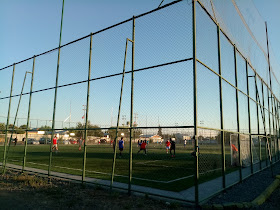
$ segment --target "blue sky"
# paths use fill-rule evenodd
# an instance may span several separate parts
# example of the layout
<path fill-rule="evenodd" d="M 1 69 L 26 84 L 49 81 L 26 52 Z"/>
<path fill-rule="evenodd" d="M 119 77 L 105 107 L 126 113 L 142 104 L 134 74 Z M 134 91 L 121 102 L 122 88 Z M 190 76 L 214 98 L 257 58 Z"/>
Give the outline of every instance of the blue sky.
<path fill-rule="evenodd" d="M 48 50 L 58 46 L 61 9 L 62 1 L 54 0 L 43 1 L 29 0 L 6 0 L 1 2 L 0 11 L 0 19 L 1 31 L 6 32 L 0 34 L 0 68 Z M 159 73 L 156 69 L 143 73 L 136 73 L 135 86 L 135 110 L 138 114 L 138 123 L 144 126 L 148 115 L 148 125 L 153 126 L 159 122 L 163 125 L 191 125 L 193 120 L 192 97 L 192 74 L 184 70 L 192 68 L 192 61 L 161 68 Z M 191 26 L 190 6 L 187 8 L 174 8 L 179 11 L 171 16 L 161 14 L 161 20 L 156 16 L 147 16 L 137 23 L 136 34 L 137 46 L 136 57 L 141 58 L 135 61 L 135 69 L 191 57 L 192 49 L 191 30 L 186 29 Z M 65 6 L 62 39 L 62 44 L 66 43 L 141 13 L 157 8 L 161 0 L 94 0 L 65 0 Z M 95 36 L 93 42 L 93 65 L 92 78 L 115 73 L 122 71 L 125 37 L 131 37 L 131 22 L 120 27 Z M 90 110 L 90 119 L 92 123 L 109 126 L 113 115 L 113 124 L 117 124 L 115 118 L 117 114 L 121 76 L 113 78 L 91 82 L 91 92 L 94 96 L 90 103 L 95 108 Z M 88 54 L 89 38 L 63 49 L 62 48 L 59 85 L 87 79 Z M 80 121 L 83 114 L 82 106 L 86 101 L 86 83 L 71 87 L 61 88 L 58 93 L 57 120 L 64 121 L 69 115 L 71 101 L 72 121 Z M 204 122 L 204 126 L 218 127 L 219 105 L 214 102 L 208 107 L 208 102 L 214 99 L 218 101 L 216 77 L 210 82 L 204 82 L 214 75 L 200 77 L 201 88 L 200 119 Z M 269 5 L 260 0 L 253 0 L 264 20 L 268 20 L 269 36 L 278 59 L 280 61 L 280 53 L 275 50 L 280 48 L 280 44 L 278 40 L 280 36 L 279 24 L 280 20 L 280 2 L 276 0 L 271 0 Z M 57 51 L 36 60 L 36 69 L 34 84 L 34 90 L 50 87 L 54 87 L 57 57 Z M 31 119 L 52 119 L 53 89 L 42 93 L 37 93 L 33 95 Z M 24 73 L 32 67 L 32 61 L 18 65 L 15 77 L 15 93 L 19 93 Z M 126 119 L 129 120 L 130 86 L 130 75 L 127 75 L 125 82 L 124 97 L 121 115 L 126 115 Z M 210 67 L 217 71 L 216 57 L 210 51 L 205 56 Z M 1 86 L 10 87 L 10 80 L 2 79 L 10 76 L 11 71 L 0 72 Z M 23 97 L 21 115 L 26 117 L 26 109 L 28 102 L 28 97 Z M 127 62 L 127 69 L 131 69 L 131 44 L 129 44 Z M 8 99 L 1 105 L 1 116 L 6 114 Z M 233 130 L 236 126 L 234 120 L 228 120 L 225 125 Z M 229 111 L 224 113 L 228 119 L 234 119 L 234 114 Z M 1 96 L 9 95 L 9 88 L 1 90 Z M 13 101 L 12 111 L 15 111 L 17 100 L 16 97 Z M 182 13 L 186 13 L 185 21 L 179 18 Z M 27 80 L 26 92 L 29 88 L 30 76 Z M 224 76 L 230 78 L 230 70 Z M 232 65 L 226 64 L 228 69 L 232 69 Z M 164 4 L 171 2 L 173 0 L 165 0 Z M 234 91 L 229 87 L 225 87 L 230 92 Z M 50 125 L 50 121 L 42 122 Z M 231 59 L 224 62 L 231 63 Z M 207 95 L 207 91 L 214 92 Z M 23 119 L 20 124 L 25 124 Z"/>

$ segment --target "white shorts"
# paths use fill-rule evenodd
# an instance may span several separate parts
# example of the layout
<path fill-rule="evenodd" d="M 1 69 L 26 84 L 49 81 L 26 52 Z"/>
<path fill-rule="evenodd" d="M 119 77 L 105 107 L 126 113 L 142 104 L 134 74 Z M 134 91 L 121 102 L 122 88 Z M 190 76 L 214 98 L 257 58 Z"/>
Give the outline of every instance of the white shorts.
<path fill-rule="evenodd" d="M 166 146 L 166 149 L 170 149 L 170 146 Z"/>

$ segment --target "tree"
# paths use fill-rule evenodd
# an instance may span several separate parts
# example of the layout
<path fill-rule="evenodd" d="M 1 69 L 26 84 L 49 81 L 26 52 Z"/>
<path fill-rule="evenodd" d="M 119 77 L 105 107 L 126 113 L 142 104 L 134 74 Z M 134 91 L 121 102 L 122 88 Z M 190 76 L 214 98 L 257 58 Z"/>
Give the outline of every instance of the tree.
<path fill-rule="evenodd" d="M 123 135 L 125 138 L 129 138 L 130 134 L 130 130 L 129 127 L 125 127 L 125 126 L 123 127 L 119 127 L 118 133 L 118 137 L 119 139 L 122 135 L 121 135 L 123 132 Z M 106 132 L 110 134 L 109 135 L 111 139 L 115 139 L 116 137 L 116 127 L 110 127 L 113 129 L 110 129 Z M 143 132 L 139 129 L 134 129 L 132 135 L 133 140 L 135 138 L 139 138 L 141 133 Z"/>
<path fill-rule="evenodd" d="M 162 129 L 159 125 L 158 133 L 156 134 L 162 137 L 163 136 L 162 131 Z"/>
<path fill-rule="evenodd" d="M 42 126 L 38 129 L 42 131 L 46 130 L 50 130 L 53 129 L 49 126 L 46 125 Z"/>
<path fill-rule="evenodd" d="M 230 145 L 230 139 L 232 134 L 235 134 L 231 132 L 224 132 L 224 141 L 225 145 Z M 221 132 L 219 132 L 219 133 L 216 137 L 217 142 L 220 144 L 221 144 Z"/>
<path fill-rule="evenodd" d="M 87 135 L 90 136 L 102 137 L 104 134 L 101 129 L 99 129 L 100 127 L 96 125 L 92 125 L 89 120 L 87 125 L 88 129 L 97 129 L 95 130 L 89 130 L 87 131 Z M 84 133 L 85 125 L 80 122 L 78 123 L 77 124 L 76 129 L 80 129 L 82 130 L 77 130 L 73 131 L 75 134 L 75 136 L 80 137 L 84 137 Z"/>
<path fill-rule="evenodd" d="M 18 134 L 22 134 L 26 132 L 22 130 L 21 129 L 20 131 L 18 127 L 13 125 L 14 124 L 9 124 L 8 129 L 12 130 L 13 131 L 8 131 L 8 133 Z"/>
<path fill-rule="evenodd" d="M 0 133 L 5 133 L 6 126 L 5 123 L 0 123 Z"/>
<path fill-rule="evenodd" d="M 27 129 L 27 125 L 22 125 L 17 129 L 20 129 L 14 132 L 17 134 L 23 134 L 27 131 L 24 131 Z"/>

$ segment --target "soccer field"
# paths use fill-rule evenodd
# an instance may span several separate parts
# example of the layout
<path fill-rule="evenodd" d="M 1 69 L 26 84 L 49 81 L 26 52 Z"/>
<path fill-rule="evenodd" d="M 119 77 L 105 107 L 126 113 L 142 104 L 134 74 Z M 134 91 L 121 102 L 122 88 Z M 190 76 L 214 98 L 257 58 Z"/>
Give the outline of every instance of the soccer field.
<path fill-rule="evenodd" d="M 132 184 L 147 186 L 159 189 L 174 191 L 178 192 L 186 189 L 194 185 L 194 181 L 195 165 L 194 158 L 191 154 L 193 146 L 191 145 L 184 146 L 178 144 L 176 147 L 176 156 L 172 157 L 166 153 L 165 146 L 157 144 L 149 144 L 147 155 L 145 155 L 141 152 L 137 154 L 139 148 L 133 144 L 133 161 Z M 111 178 L 113 157 L 113 147 L 107 144 L 102 145 L 87 145 L 86 177 L 88 177 L 110 180 Z M 83 151 L 78 151 L 78 145 L 59 145 L 59 151 L 53 153 L 52 164 L 51 170 L 71 174 L 82 175 Z M 199 162 L 200 176 L 200 182 L 202 182 L 221 176 L 221 163 L 220 145 L 202 145 L 200 148 Z M 38 168 L 48 170 L 50 145 L 28 145 L 27 152 L 26 167 Z M 117 155 L 114 181 L 128 183 L 129 150 L 127 143 L 121 158 L 117 152 Z M 21 165 L 23 159 L 24 149 L 23 145 L 19 145 L 15 146 L 11 145 L 8 157 L 8 163 Z M 226 153 L 226 165 L 230 165 L 230 154 Z M 1 158 L 3 158 L 3 146 L 1 146 Z M 227 173 L 237 168 L 228 168 Z"/>

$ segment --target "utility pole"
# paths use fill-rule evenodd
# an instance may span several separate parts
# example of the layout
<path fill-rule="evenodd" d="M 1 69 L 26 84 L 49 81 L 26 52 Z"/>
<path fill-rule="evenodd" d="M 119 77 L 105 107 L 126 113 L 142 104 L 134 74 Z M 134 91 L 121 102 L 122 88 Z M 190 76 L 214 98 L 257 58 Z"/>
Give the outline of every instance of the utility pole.
<path fill-rule="evenodd" d="M 84 120 L 84 125 L 85 123 L 85 115 L 86 109 L 86 105 L 82 105 L 83 107 L 83 109 L 82 109 L 84 112 L 83 118 Z"/>
<path fill-rule="evenodd" d="M 123 124 L 123 128 L 124 127 L 126 120 L 126 115 L 122 115 Z"/>
<path fill-rule="evenodd" d="M 134 113 L 134 125 L 138 126 L 137 125 L 138 115 L 138 113 Z"/>
<path fill-rule="evenodd" d="M 69 123 L 69 129 L 71 126 L 71 100 L 70 102 L 70 110 Z"/>
<path fill-rule="evenodd" d="M 112 106 L 111 115 L 111 126 L 112 128 L 113 120 L 113 108 Z"/>

